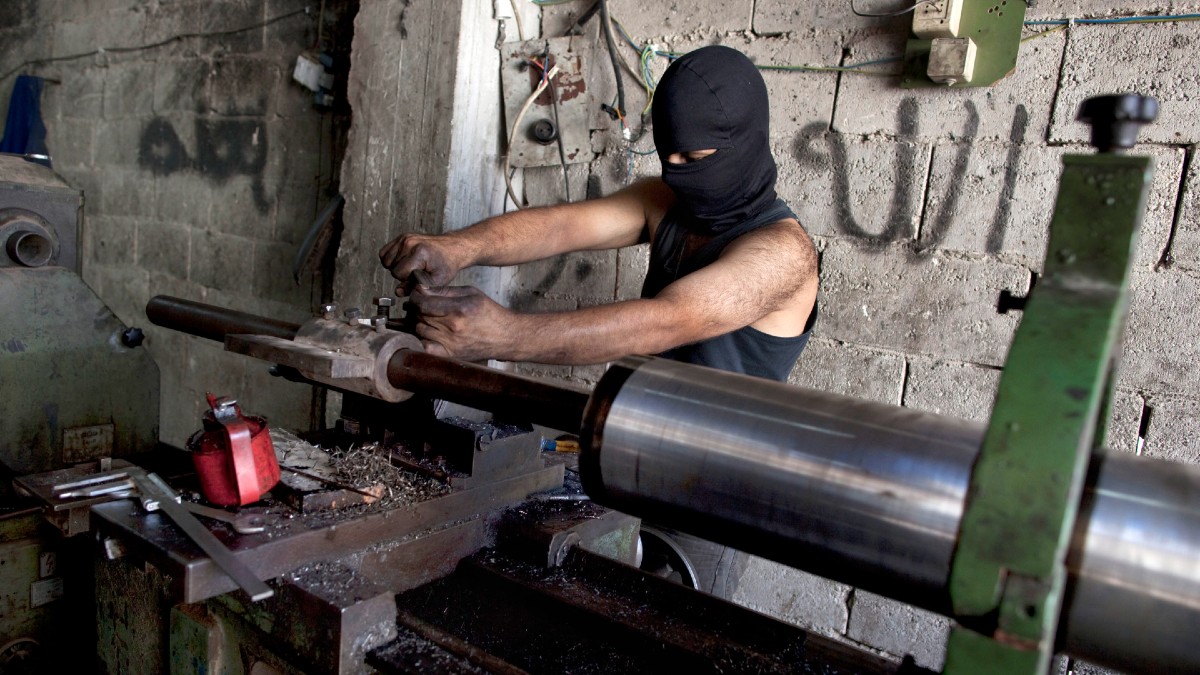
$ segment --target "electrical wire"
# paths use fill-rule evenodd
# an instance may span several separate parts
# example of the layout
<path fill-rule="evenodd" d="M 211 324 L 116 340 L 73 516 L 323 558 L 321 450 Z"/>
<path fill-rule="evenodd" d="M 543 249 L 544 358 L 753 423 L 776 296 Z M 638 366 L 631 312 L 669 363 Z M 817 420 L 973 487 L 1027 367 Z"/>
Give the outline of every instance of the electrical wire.
<path fill-rule="evenodd" d="M 616 109 L 618 118 L 623 118 L 625 111 L 625 99 L 624 84 L 618 63 L 618 53 L 616 49 L 611 20 L 606 0 L 599 0 L 602 26 L 616 82 L 617 90 L 617 102 Z"/>
<path fill-rule="evenodd" d="M 263 28 L 300 14 L 310 14 L 314 8 L 310 5 L 277 16 L 255 24 L 239 28 L 221 31 L 186 33 L 178 34 L 157 42 L 131 47 L 99 48 L 91 51 L 63 56 L 28 60 L 24 62 L 0 76 L 0 82 L 28 66 L 81 59 L 106 53 L 130 53 L 158 48 L 182 40 L 196 38 L 221 37 Z"/>
<path fill-rule="evenodd" d="M 515 119 L 508 141 L 508 146 L 506 150 L 503 169 L 507 192 L 518 209 L 526 208 L 516 196 L 511 183 L 510 164 L 509 154 L 515 141 L 516 135 L 519 131 L 522 120 L 535 100 L 545 91 L 551 80 L 558 72 L 558 66 L 553 66 L 544 76 L 540 83 L 526 100 Z"/>
<path fill-rule="evenodd" d="M 556 138 L 558 149 L 558 153 L 563 175 L 566 201 L 571 201 L 571 192 L 568 165 L 566 160 L 562 129 L 559 119 L 558 95 L 557 88 L 551 79 L 547 78 L 552 100 L 552 108 L 554 116 L 554 121 L 556 129 Z"/>
<path fill-rule="evenodd" d="M 914 4 L 906 8 L 892 12 L 882 13 L 867 13 L 859 12 L 855 7 L 854 0 L 850 0 L 850 6 L 851 10 L 856 16 L 870 18 L 889 18 L 903 15 L 914 11 L 923 4 L 930 4 L 936 0 L 919 0 Z"/>
<path fill-rule="evenodd" d="M 1101 25 L 1143 23 L 1156 23 L 1182 21 L 1193 21 L 1200 20 L 1200 14 L 1180 14 L 1178 15 L 1143 15 L 1113 18 L 1079 19 L 1054 19 L 1048 20 L 1026 21 L 1025 26 L 1050 25 L 1068 26 L 1073 24 L 1088 25 Z"/>
<path fill-rule="evenodd" d="M 510 4 L 512 8 L 517 29 L 519 40 L 523 42 L 525 41 L 523 22 L 521 18 L 520 11 L 518 7 L 517 0 L 510 0 Z"/>

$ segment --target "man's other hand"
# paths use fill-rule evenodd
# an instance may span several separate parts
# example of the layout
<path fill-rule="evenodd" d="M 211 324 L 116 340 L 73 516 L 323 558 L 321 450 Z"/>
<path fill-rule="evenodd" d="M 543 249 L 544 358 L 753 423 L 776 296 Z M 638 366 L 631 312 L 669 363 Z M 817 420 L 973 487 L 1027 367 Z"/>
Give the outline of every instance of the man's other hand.
<path fill-rule="evenodd" d="M 492 358 L 509 359 L 511 355 L 518 316 L 495 302 L 477 288 L 469 286 L 427 287 L 419 284 L 411 293 L 410 301 L 420 313 L 415 333 L 422 341 L 428 353 L 471 361 L 477 361 Z"/>
<path fill-rule="evenodd" d="M 447 237 L 416 234 L 403 234 L 385 245 L 379 252 L 380 261 L 400 283 L 395 290 L 399 297 L 407 296 L 414 290 L 410 280 L 413 271 L 422 270 L 428 274 L 433 285 L 442 286 L 449 283 L 463 266 L 456 258 L 456 247 Z"/>

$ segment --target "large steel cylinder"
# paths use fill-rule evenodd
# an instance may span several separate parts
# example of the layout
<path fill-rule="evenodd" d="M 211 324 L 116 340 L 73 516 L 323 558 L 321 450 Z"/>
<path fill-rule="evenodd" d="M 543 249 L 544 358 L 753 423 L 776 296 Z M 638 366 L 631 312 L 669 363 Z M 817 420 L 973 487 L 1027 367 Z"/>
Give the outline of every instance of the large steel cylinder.
<path fill-rule="evenodd" d="M 867 402 L 669 361 L 637 359 L 619 363 L 601 380 L 584 416 L 584 453 L 579 464 L 585 490 L 599 503 L 839 581 L 943 613 L 949 613 L 948 579 L 970 473 L 983 437 L 983 426 L 894 406 Z M 1190 642 L 1200 621 L 1200 468 L 1130 457 L 1103 456 L 1096 458 L 1069 558 L 1069 589 L 1059 641 L 1067 651 L 1100 664 L 1137 671 L 1151 664 L 1165 672 L 1200 671 L 1200 655 Z"/>

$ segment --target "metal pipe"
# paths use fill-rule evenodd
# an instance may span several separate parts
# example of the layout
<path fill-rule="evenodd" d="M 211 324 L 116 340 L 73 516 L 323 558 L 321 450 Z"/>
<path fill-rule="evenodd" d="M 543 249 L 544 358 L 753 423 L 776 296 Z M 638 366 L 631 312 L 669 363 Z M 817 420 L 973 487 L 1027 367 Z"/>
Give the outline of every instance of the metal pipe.
<path fill-rule="evenodd" d="M 568 386 L 552 384 L 532 378 L 497 370 L 486 366 L 410 350 L 401 350 L 389 361 L 388 378 L 395 387 L 506 416 L 529 421 L 563 431 L 577 433 L 580 428 L 583 410 L 587 403 L 590 392 Z"/>
<path fill-rule="evenodd" d="M 502 415 L 508 415 L 570 433 L 578 432 L 589 393 L 581 389 L 553 384 L 476 364 L 405 349 L 396 353 L 387 364 L 388 381 L 397 388 L 435 398 L 446 400 Z M 146 314 L 156 325 L 223 342 L 227 334 L 255 334 L 294 340 L 300 329 L 299 325 L 169 296 L 156 296 L 148 302 Z"/>
<path fill-rule="evenodd" d="M 146 313 L 151 322 L 157 325 L 200 337 L 223 342 L 227 334 L 242 334 L 263 335 L 293 340 L 301 325 L 174 297 L 160 295 L 151 298 L 146 307 Z"/>
<path fill-rule="evenodd" d="M 585 413 L 580 471 L 586 492 L 598 503 L 944 614 L 949 614 L 948 577 L 971 468 L 983 439 L 983 426 L 889 405 L 867 402 L 663 360 L 630 360 L 613 367 L 600 382 Z M 1103 665 L 1138 670 L 1152 664 L 1166 672 L 1200 671 L 1200 656 L 1190 643 L 1200 619 L 1200 467 L 1109 455 L 1096 460 L 1069 558 L 1069 591 L 1060 636 L 1066 651 Z"/>

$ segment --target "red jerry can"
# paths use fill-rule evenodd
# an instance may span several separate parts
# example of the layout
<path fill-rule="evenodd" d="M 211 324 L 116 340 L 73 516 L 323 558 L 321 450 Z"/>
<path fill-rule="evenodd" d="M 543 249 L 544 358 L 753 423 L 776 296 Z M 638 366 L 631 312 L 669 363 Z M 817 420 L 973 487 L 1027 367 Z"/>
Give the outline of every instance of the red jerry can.
<path fill-rule="evenodd" d="M 225 397 L 218 398 L 208 392 L 207 398 L 210 408 L 203 416 L 203 429 L 192 435 L 187 445 L 191 453 L 203 496 L 208 501 L 219 506 L 240 506 L 255 502 L 279 482 L 280 472 L 265 417 L 243 415 L 236 401 Z"/>

